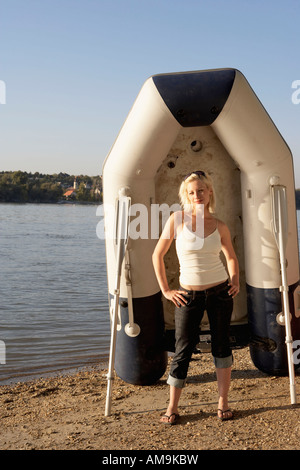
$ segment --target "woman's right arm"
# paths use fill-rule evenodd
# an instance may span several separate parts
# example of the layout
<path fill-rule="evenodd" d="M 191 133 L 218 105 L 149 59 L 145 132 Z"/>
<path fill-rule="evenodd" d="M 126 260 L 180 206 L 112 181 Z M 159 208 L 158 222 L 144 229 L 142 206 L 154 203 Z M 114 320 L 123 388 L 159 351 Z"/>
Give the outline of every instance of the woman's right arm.
<path fill-rule="evenodd" d="M 165 225 L 164 229 L 152 255 L 152 259 L 155 272 L 160 288 L 163 294 L 167 299 L 172 301 L 176 306 L 180 305 L 184 305 L 186 301 L 182 294 L 184 294 L 184 291 L 178 290 L 174 290 L 170 289 L 168 283 L 165 269 L 164 258 L 170 247 L 175 235 L 175 226 L 174 219 L 176 217 L 172 214 Z"/>

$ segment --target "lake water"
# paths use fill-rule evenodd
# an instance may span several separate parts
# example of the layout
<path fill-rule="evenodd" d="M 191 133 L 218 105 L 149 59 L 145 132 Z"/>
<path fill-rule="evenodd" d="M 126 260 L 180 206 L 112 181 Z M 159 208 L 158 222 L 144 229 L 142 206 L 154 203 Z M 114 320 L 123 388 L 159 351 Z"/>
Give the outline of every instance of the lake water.
<path fill-rule="evenodd" d="M 0 204 L 0 258 L 1 262 L 0 303 L 0 347 L 5 345 L 6 359 L 5 364 L 0 364 L 0 385 L 60 371 L 66 371 L 93 364 L 106 364 L 108 359 L 110 338 L 110 330 L 104 240 L 100 240 L 96 234 L 96 228 L 100 218 L 96 215 L 97 207 L 93 205 L 45 204 Z M 300 214 L 298 210 L 298 232 L 300 221 Z"/>
<path fill-rule="evenodd" d="M 6 364 L 0 364 L 0 384 L 21 380 L 51 372 L 64 371 L 82 366 L 107 362 L 110 338 L 105 252 L 104 241 L 99 239 L 96 234 L 96 227 L 101 219 L 96 215 L 97 205 L 55 204 L 0 204 L 0 256 L 1 264 L 0 303 L 0 338 L 3 356 L 5 344 L 6 356 Z"/>

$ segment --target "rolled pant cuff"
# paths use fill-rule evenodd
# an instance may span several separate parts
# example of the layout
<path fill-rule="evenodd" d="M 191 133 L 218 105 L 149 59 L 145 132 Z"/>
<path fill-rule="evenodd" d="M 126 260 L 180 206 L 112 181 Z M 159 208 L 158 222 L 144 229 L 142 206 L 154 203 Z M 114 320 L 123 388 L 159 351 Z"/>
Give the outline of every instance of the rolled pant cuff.
<path fill-rule="evenodd" d="M 186 379 L 179 379 L 174 377 L 170 375 L 169 375 L 167 380 L 167 384 L 171 386 L 173 386 L 179 388 L 184 388 L 186 381 Z"/>
<path fill-rule="evenodd" d="M 227 368 L 232 366 L 233 362 L 233 356 L 232 355 L 223 358 L 213 357 L 214 363 L 217 369 L 218 368 Z"/>

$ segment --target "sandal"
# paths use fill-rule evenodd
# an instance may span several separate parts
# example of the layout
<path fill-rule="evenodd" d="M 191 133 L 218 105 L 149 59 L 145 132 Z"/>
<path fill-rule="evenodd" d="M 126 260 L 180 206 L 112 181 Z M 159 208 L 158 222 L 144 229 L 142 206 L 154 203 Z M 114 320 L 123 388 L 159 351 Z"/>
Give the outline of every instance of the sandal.
<path fill-rule="evenodd" d="M 169 414 L 171 415 L 163 415 L 160 421 L 162 423 L 168 425 L 175 425 L 177 422 L 179 418 L 179 414 L 173 413 Z M 169 419 L 166 421 L 162 421 L 162 418 L 166 418 L 165 417 Z M 174 415 L 174 417 L 173 421 L 170 421 L 171 417 L 173 417 Z"/>
<path fill-rule="evenodd" d="M 220 419 L 222 421 L 230 420 L 233 419 L 233 412 L 229 409 L 226 410 L 218 409 L 218 412 L 222 413 L 221 414 L 221 416 L 218 415 L 218 419 Z M 226 413 L 230 413 L 230 415 L 226 417 L 225 415 Z"/>

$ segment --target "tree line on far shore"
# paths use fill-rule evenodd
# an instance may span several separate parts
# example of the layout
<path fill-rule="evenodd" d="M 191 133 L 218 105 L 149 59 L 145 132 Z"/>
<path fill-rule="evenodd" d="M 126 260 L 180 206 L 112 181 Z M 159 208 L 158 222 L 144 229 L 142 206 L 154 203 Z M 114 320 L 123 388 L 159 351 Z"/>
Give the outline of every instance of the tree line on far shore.
<path fill-rule="evenodd" d="M 77 188 L 69 198 L 74 201 L 97 203 L 102 202 L 102 181 L 101 176 L 74 175 L 70 175 L 66 173 L 60 173 L 51 175 L 43 174 L 38 172 L 30 173 L 19 171 L 2 171 L 0 174 L 0 202 L 37 203 L 54 203 L 66 200 L 68 197 L 64 196 L 69 188 L 74 188 L 74 181 L 76 181 Z"/>
<path fill-rule="evenodd" d="M 76 179 L 77 189 L 71 196 L 71 200 L 85 202 L 93 202 L 97 203 L 102 202 L 102 176 L 70 175 L 66 173 L 61 173 L 49 175 L 37 172 L 33 173 L 29 173 L 20 171 L 8 172 L 2 171 L 0 174 L 0 202 L 14 202 L 25 203 L 44 202 L 53 203 L 62 201 L 68 199 L 64 195 L 70 187 L 74 189 L 74 182 Z M 300 189 L 296 189 L 295 193 L 297 210 L 300 210 Z"/>

